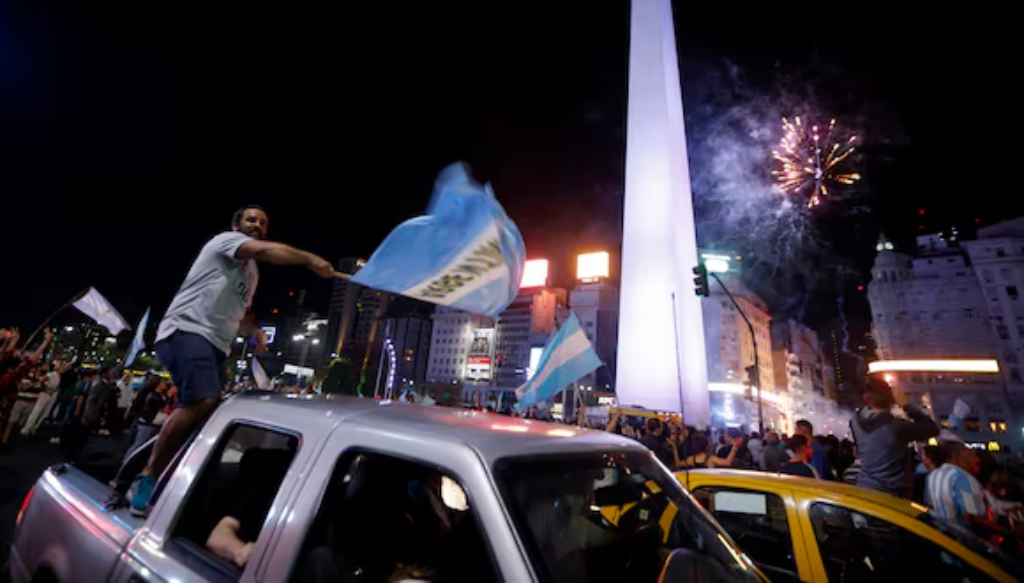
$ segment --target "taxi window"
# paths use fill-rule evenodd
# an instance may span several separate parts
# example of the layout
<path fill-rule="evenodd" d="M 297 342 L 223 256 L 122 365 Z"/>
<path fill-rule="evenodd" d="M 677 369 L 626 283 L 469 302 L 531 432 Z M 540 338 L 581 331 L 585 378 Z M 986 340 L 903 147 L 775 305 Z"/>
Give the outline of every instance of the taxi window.
<path fill-rule="evenodd" d="M 810 516 L 822 561 L 830 581 L 858 581 L 865 580 L 949 582 L 954 583 L 982 583 L 994 580 L 935 543 L 886 521 L 842 507 L 824 503 L 811 504 Z"/>
<path fill-rule="evenodd" d="M 693 495 L 718 521 L 738 545 L 773 581 L 800 582 L 795 561 L 791 534 L 784 501 L 776 494 L 743 489 L 707 486 L 694 489 Z"/>

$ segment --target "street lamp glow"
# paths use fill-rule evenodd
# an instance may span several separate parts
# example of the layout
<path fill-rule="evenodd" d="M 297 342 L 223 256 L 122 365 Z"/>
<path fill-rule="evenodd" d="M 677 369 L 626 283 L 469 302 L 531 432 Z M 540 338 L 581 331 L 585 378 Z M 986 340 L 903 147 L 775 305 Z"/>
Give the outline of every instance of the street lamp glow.
<path fill-rule="evenodd" d="M 301 341 L 305 339 L 305 336 L 300 334 L 298 334 L 293 336 L 293 341 Z"/>
<path fill-rule="evenodd" d="M 729 270 L 729 264 L 728 260 L 717 258 L 710 258 L 705 260 L 704 264 L 709 272 L 718 273 L 727 273 Z"/>
<path fill-rule="evenodd" d="M 931 360 L 887 360 L 868 363 L 869 373 L 902 372 L 933 372 L 996 373 L 1000 371 L 998 361 L 994 359 L 935 359 Z"/>

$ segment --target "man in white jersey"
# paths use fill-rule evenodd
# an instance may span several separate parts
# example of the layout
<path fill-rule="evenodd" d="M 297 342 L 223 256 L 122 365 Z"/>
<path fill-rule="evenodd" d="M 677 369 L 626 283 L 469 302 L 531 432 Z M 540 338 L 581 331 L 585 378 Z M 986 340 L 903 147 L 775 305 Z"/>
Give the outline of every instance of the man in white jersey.
<path fill-rule="evenodd" d="M 257 354 L 266 350 L 266 339 L 249 311 L 258 280 L 257 261 L 280 265 L 303 265 L 326 279 L 334 276 L 332 264 L 318 256 L 280 243 L 265 241 L 268 222 L 267 214 L 259 206 L 250 206 L 237 211 L 232 220 L 232 230 L 216 235 L 203 247 L 158 327 L 155 350 L 162 363 L 170 372 L 179 394 L 177 409 L 164 422 L 147 467 L 132 485 L 131 512 L 145 516 L 156 479 L 170 462 L 189 434 L 216 406 L 227 380 L 226 361 L 233 340 L 240 334 L 254 337 Z"/>

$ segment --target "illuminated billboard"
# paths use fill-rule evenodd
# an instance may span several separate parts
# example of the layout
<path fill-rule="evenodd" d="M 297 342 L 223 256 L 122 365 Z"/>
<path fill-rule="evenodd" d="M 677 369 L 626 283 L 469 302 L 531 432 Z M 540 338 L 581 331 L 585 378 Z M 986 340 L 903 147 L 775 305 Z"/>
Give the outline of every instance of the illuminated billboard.
<path fill-rule="evenodd" d="M 539 367 L 541 358 L 543 351 L 543 347 L 531 347 L 529 358 L 529 365 L 527 369 L 527 380 L 531 380 Z"/>
<path fill-rule="evenodd" d="M 583 254 L 577 256 L 577 279 L 586 282 L 590 282 L 609 277 L 609 252 L 596 252 Z"/>
<path fill-rule="evenodd" d="M 492 357 L 494 346 L 494 328 L 489 329 L 473 329 L 472 337 L 466 360 L 465 379 L 469 381 L 487 382 L 492 379 Z"/>
<path fill-rule="evenodd" d="M 277 326 L 265 325 L 260 327 L 266 337 L 267 344 L 271 346 L 274 342 L 276 336 Z"/>
<path fill-rule="evenodd" d="M 520 287 L 524 288 L 547 287 L 549 263 L 547 259 L 527 260 L 524 266 L 523 276 Z"/>

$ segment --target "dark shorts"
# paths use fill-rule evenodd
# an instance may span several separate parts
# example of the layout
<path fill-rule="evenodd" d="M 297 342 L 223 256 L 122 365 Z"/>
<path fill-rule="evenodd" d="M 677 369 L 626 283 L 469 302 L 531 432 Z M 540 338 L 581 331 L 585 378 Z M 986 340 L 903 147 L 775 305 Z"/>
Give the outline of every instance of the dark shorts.
<path fill-rule="evenodd" d="M 170 373 L 178 391 L 178 407 L 186 406 L 205 399 L 219 399 L 222 391 L 227 382 L 226 354 L 200 335 L 178 331 L 155 345 L 155 350 L 160 361 Z"/>

